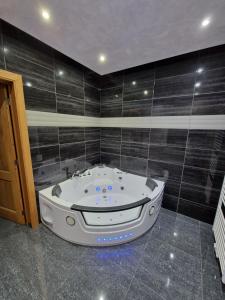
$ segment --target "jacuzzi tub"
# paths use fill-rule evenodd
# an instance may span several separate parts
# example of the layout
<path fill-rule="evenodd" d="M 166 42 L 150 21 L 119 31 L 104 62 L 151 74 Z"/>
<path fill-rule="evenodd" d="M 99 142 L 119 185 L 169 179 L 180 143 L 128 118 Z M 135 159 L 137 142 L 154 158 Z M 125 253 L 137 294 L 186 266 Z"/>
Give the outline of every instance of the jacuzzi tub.
<path fill-rule="evenodd" d="M 157 218 L 161 205 L 164 187 L 164 182 L 123 172 L 118 169 L 104 166 L 96 166 L 55 186 L 52 186 L 39 192 L 40 210 L 42 222 L 56 234 L 62 238 L 71 242 L 84 245 L 101 246 L 120 244 L 134 239 L 143 234 L 152 227 Z"/>

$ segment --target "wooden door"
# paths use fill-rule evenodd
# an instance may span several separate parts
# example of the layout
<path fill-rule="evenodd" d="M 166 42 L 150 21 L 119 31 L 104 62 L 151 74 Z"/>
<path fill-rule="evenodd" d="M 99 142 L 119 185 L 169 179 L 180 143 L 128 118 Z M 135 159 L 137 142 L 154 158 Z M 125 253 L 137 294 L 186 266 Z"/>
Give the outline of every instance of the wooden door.
<path fill-rule="evenodd" d="M 13 130 L 10 108 L 9 98 L 7 94 L 7 85 L 0 84 L 0 217 L 6 218 L 21 224 L 25 224 L 25 219 L 23 211 L 23 202 L 18 168 L 17 163 L 17 158 Z"/>

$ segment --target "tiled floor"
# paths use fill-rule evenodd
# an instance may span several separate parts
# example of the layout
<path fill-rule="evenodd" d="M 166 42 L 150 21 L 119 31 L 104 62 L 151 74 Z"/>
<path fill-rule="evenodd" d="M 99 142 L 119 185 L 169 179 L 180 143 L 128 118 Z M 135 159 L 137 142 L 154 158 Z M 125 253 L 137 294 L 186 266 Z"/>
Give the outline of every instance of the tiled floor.
<path fill-rule="evenodd" d="M 221 283 L 219 269 L 213 251 L 213 238 L 211 226 L 181 215 L 162 209 L 158 219 L 152 230 L 140 238 L 128 244 L 107 248 L 95 248 L 76 246 L 64 241 L 53 234 L 48 229 L 41 225 L 38 230 L 34 232 L 28 227 L 16 225 L 1 218 L 0 223 L 0 299 L 15 299 L 19 300 L 32 299 L 72 299 L 79 300 L 94 299 L 98 300 L 117 299 L 143 299 L 158 300 L 177 299 L 181 300 L 190 299 L 219 300 L 225 299 L 225 288 Z"/>

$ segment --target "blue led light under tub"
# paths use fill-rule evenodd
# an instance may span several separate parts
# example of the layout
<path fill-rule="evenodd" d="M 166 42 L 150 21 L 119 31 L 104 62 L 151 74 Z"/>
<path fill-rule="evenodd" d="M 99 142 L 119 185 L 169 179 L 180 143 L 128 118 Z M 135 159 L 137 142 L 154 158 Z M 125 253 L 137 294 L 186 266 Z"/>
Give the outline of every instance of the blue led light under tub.
<path fill-rule="evenodd" d="M 108 190 L 112 190 L 112 186 L 110 184 L 108 187 Z"/>
<path fill-rule="evenodd" d="M 117 236 L 105 236 L 99 237 L 95 240 L 99 243 L 112 242 L 116 241 L 120 241 L 128 239 L 133 236 L 133 233 L 127 233 L 125 234 L 121 234 Z"/>
<path fill-rule="evenodd" d="M 97 186 L 96 189 L 97 192 L 100 192 L 101 189 L 100 186 Z"/>

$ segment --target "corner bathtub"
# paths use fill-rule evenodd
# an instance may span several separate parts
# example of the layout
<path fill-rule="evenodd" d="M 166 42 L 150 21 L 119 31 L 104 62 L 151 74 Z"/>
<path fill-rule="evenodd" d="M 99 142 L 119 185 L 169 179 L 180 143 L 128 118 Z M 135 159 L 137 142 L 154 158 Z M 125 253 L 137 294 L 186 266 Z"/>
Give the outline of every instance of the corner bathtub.
<path fill-rule="evenodd" d="M 62 182 L 58 185 L 47 188 L 39 192 L 40 210 L 42 223 L 59 236 L 64 239 L 71 242 L 84 245 L 99 246 L 106 246 L 124 243 L 139 237 L 152 227 L 157 218 L 161 205 L 164 187 L 164 182 L 123 172 L 118 169 L 104 166 L 97 166 L 85 171 L 81 174 Z"/>

